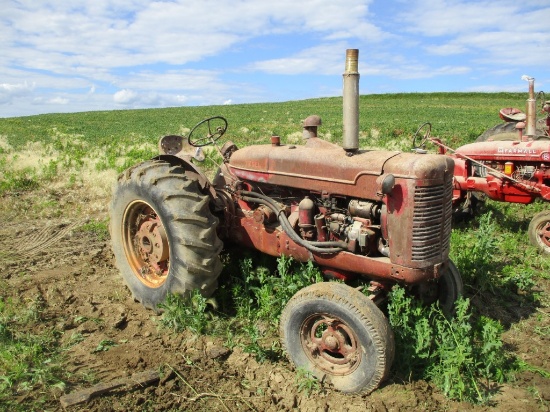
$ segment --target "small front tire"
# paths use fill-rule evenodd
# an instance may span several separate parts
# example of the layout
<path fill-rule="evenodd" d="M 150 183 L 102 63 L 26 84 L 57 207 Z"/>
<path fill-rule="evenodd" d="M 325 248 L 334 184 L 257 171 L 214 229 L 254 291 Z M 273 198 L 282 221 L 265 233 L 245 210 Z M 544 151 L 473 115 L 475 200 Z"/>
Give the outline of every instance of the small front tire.
<path fill-rule="evenodd" d="M 431 281 L 416 285 L 411 290 L 412 294 L 420 299 L 426 304 L 431 304 L 438 302 L 440 307 L 444 314 L 450 317 L 454 315 L 456 309 L 455 304 L 456 300 L 464 294 L 464 288 L 462 278 L 458 269 L 454 263 L 449 259 L 447 264 L 443 268 L 439 278 L 435 281 Z"/>
<path fill-rule="evenodd" d="M 378 387 L 383 380 L 387 378 L 394 355 L 394 339 L 389 323 L 384 315 L 372 300 L 359 291 L 344 284 L 332 282 L 325 282 L 312 285 L 301 290 L 290 299 L 282 313 L 280 324 L 280 332 L 283 346 L 296 368 L 302 368 L 310 372 L 320 380 L 330 383 L 338 390 L 349 393 L 369 393 Z"/>

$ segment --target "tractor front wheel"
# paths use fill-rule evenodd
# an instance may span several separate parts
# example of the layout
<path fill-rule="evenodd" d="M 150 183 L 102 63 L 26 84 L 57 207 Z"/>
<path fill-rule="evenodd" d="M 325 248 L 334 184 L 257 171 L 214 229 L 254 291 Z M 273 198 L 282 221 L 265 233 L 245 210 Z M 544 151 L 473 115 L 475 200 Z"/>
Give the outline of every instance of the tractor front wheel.
<path fill-rule="evenodd" d="M 439 279 L 438 284 L 438 298 L 440 306 L 445 314 L 453 314 L 455 310 L 455 302 L 459 297 L 463 295 L 464 289 L 461 275 L 455 264 L 449 259 L 447 267 Z"/>
<path fill-rule="evenodd" d="M 542 211 L 535 215 L 531 221 L 529 225 L 528 231 L 528 235 L 531 243 L 539 249 L 542 253 L 546 254 L 550 254 L 550 211 Z"/>
<path fill-rule="evenodd" d="M 371 393 L 388 375 L 394 355 L 394 337 L 387 319 L 373 301 L 359 291 L 344 284 L 332 282 L 312 284 L 301 290 L 290 299 L 282 313 L 280 323 L 280 332 L 283 346 L 296 368 L 303 368 L 320 380 L 332 384 L 336 390 L 351 393 Z"/>
<path fill-rule="evenodd" d="M 169 293 L 184 294 L 198 288 L 204 296 L 211 295 L 217 286 L 217 279 L 222 267 L 219 255 L 222 245 L 216 234 L 217 218 L 212 215 L 209 206 L 210 196 L 202 190 L 196 178 L 189 174 L 180 166 L 173 166 L 163 161 L 146 161 L 125 171 L 120 177 L 114 191 L 110 211 L 110 229 L 113 249 L 117 265 L 134 298 L 148 308 L 156 310 Z"/>
<path fill-rule="evenodd" d="M 455 312 L 455 302 L 459 297 L 463 295 L 464 290 L 463 283 L 460 272 L 454 263 L 449 259 L 447 264 L 444 268 L 437 281 L 430 281 L 413 287 L 411 291 L 413 295 L 419 298 L 426 304 L 432 304 L 438 302 L 443 312 L 448 316 L 452 317 Z"/>

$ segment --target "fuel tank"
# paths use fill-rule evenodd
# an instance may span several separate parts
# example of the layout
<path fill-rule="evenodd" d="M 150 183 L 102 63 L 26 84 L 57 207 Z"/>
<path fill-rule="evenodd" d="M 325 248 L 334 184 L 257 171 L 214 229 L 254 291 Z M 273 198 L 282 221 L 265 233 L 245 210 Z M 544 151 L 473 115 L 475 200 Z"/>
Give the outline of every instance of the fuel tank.
<path fill-rule="evenodd" d="M 228 166 L 235 175 L 243 180 L 317 191 L 325 191 L 332 194 L 357 197 L 359 198 L 374 197 L 379 189 L 379 183 L 376 178 L 384 174 L 392 174 L 397 179 L 414 179 L 420 187 L 441 184 L 448 173 L 452 173 L 454 162 L 449 157 L 436 155 L 420 155 L 396 151 L 360 150 L 350 156 L 341 147 L 327 148 L 315 148 L 298 145 L 260 145 L 246 147 L 233 153 Z"/>
<path fill-rule="evenodd" d="M 538 162 L 546 162 L 550 161 L 550 142 L 546 140 L 534 140 L 532 141 L 503 141 L 481 142 L 473 143 L 465 145 L 457 149 L 456 152 L 459 155 L 464 155 L 472 158 L 476 160 L 503 161 Z"/>

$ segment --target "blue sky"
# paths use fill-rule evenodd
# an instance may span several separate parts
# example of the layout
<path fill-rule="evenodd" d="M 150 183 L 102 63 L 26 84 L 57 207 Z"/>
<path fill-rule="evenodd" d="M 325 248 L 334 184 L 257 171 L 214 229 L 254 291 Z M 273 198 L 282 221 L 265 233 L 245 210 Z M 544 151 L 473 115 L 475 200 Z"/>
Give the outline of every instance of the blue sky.
<path fill-rule="evenodd" d="M 65 0 L 4 0 L 0 17 L 0 117 L 79 111 L 271 102 L 341 95 L 346 48 L 359 48 L 360 94 L 441 91 L 527 91 L 527 83 L 520 78 L 525 74 L 536 78 L 535 89 L 550 91 L 550 0 L 300 0 L 176 0 L 172 1 L 120 0 L 69 1 Z"/>

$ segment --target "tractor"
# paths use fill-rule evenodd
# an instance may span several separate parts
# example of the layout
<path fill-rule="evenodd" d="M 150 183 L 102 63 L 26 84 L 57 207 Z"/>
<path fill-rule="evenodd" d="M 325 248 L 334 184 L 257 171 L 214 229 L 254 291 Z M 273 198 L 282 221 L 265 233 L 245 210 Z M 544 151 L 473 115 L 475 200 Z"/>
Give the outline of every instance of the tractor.
<path fill-rule="evenodd" d="M 195 289 L 207 297 L 214 293 L 222 267 L 220 255 L 225 244 L 251 248 L 274 257 L 287 256 L 301 262 L 313 262 L 325 277 L 325 281 L 301 289 L 287 303 L 280 317 L 280 336 L 284 350 L 297 368 L 304 368 L 336 389 L 347 393 L 370 393 L 387 377 L 394 357 L 394 336 L 381 306 L 390 289 L 398 283 L 425 302 L 438 302 L 445 311 L 452 313 L 454 301 L 464 292 L 460 273 L 449 257 L 451 225 L 454 161 L 450 157 L 378 150 L 360 150 L 359 145 L 359 92 L 358 49 L 348 49 L 343 77 L 343 146 L 318 138 L 318 128 L 323 124 L 319 115 L 311 115 L 303 121 L 303 144 L 285 144 L 279 136 L 267 136 L 265 144 L 240 148 L 228 139 L 222 146 L 216 143 L 228 131 L 228 120 L 221 116 L 210 117 L 197 124 L 186 136 L 170 135 L 159 139 L 159 156 L 129 168 L 120 175 L 113 191 L 110 213 L 112 243 L 117 265 L 134 298 L 148 308 L 157 310 L 168 294 L 188 294 Z M 215 176 L 209 179 L 197 165 L 204 159 L 201 146 L 214 145 L 222 160 Z"/>
<path fill-rule="evenodd" d="M 424 123 L 413 136 L 413 152 L 426 153 L 425 146 L 428 141 L 436 145 L 440 154 L 451 156 L 455 163 L 453 187 L 453 213 L 455 217 L 469 217 L 474 214 L 479 203 L 487 198 L 497 201 L 525 204 L 529 204 L 540 198 L 545 201 L 550 201 L 550 101 L 545 100 L 544 92 L 539 92 L 535 98 L 534 79 L 525 75 L 523 79 L 529 81 L 529 90 L 525 113 L 516 108 L 502 108 L 499 115 L 505 122 L 489 129 L 477 138 L 476 142 L 464 145 L 454 150 L 442 143 L 440 139 L 431 136 L 431 123 Z M 546 210 L 535 214 L 528 227 L 529 241 L 544 254 L 550 254 L 550 211 Z M 544 118 L 536 120 L 537 101 L 540 101 L 540 111 L 546 114 Z"/>

